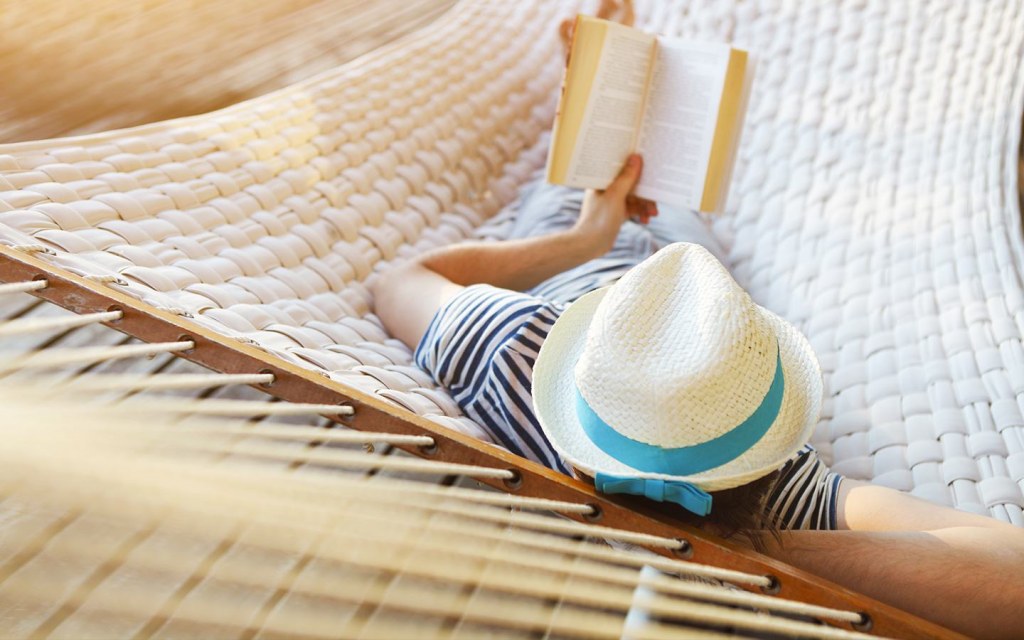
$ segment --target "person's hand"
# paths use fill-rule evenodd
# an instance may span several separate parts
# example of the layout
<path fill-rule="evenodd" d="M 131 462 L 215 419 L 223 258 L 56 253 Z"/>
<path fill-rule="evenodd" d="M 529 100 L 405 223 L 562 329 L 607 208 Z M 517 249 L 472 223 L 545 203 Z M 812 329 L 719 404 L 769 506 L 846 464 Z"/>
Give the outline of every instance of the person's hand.
<path fill-rule="evenodd" d="M 595 17 L 617 22 L 629 26 L 634 25 L 635 15 L 632 0 L 602 0 Z M 566 59 L 568 59 L 575 24 L 575 20 L 567 19 L 561 22 L 559 26 L 559 33 Z"/>
<path fill-rule="evenodd" d="M 642 169 L 642 158 L 634 153 L 629 158 L 617 177 L 608 188 L 602 191 L 588 190 L 584 198 L 579 218 L 573 230 L 590 243 L 597 255 L 602 255 L 611 249 L 623 223 L 630 218 L 644 225 L 658 213 L 655 202 L 634 196 L 632 191 L 640 176 Z"/>

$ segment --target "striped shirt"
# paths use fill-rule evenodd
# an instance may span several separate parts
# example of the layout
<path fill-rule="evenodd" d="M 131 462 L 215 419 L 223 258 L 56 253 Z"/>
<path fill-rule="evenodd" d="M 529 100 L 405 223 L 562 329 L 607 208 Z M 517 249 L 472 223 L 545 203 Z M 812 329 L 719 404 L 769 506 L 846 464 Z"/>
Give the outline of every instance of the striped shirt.
<path fill-rule="evenodd" d="M 475 285 L 465 289 L 438 310 L 416 351 L 416 362 L 444 386 L 467 415 L 481 425 L 494 442 L 512 452 L 567 474 L 570 467 L 553 449 L 540 426 L 533 408 L 531 383 L 533 367 L 542 342 L 567 304 L 547 300 L 531 293 L 520 293 L 485 285 Z M 841 477 L 828 469 L 808 445 L 786 463 L 769 500 L 772 518 L 781 529 L 836 529 L 836 500 Z M 568 279 L 542 286 L 566 289 Z"/>
<path fill-rule="evenodd" d="M 485 285 L 470 286 L 443 305 L 437 312 L 416 351 L 416 362 L 450 393 L 465 413 L 485 430 L 493 442 L 514 453 L 570 475 L 569 465 L 556 453 L 545 436 L 534 413 L 532 398 L 532 372 L 537 354 L 551 327 L 568 304 L 591 290 L 614 283 L 636 264 L 670 242 L 685 241 L 700 243 L 721 259 L 722 251 L 704 225 L 688 211 L 671 212 L 662 207 L 662 214 L 647 226 L 625 222 L 610 253 L 547 280 L 525 294 Z M 772 519 L 783 529 L 836 529 L 836 500 L 841 477 L 828 469 L 808 445 L 786 463 L 769 499 Z M 545 183 L 542 176 L 523 190 L 509 237 L 520 238 L 550 233 L 573 226 L 578 216 L 584 192 Z"/>

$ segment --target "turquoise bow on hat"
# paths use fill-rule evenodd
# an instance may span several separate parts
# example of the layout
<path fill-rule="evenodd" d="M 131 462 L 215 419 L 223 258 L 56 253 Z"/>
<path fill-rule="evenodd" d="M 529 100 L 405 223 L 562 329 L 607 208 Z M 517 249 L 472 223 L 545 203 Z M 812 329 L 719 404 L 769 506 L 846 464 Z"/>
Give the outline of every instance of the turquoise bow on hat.
<path fill-rule="evenodd" d="M 659 479 L 618 476 L 598 472 L 595 476 L 595 486 L 598 491 L 610 494 L 623 494 L 639 495 L 658 502 L 670 502 L 678 504 L 696 515 L 705 516 L 711 512 L 713 496 L 692 484 L 682 481 L 667 481 Z"/>

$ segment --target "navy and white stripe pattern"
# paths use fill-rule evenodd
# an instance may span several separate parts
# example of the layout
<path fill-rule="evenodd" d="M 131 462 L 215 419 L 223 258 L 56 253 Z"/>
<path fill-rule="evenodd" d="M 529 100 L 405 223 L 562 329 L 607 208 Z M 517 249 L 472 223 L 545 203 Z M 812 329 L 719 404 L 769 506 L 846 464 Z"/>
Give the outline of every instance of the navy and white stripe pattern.
<path fill-rule="evenodd" d="M 484 285 L 475 285 L 464 290 L 438 311 L 416 352 L 416 362 L 446 388 L 466 414 L 483 426 L 494 442 L 517 454 L 568 474 L 569 467 L 554 451 L 538 423 L 532 404 L 532 371 L 540 347 L 552 325 L 565 307 L 563 303 L 546 301 L 535 296 Z M 772 519 L 783 529 L 836 529 L 836 505 L 840 476 L 829 471 L 809 445 L 787 462 L 769 501 Z"/>
<path fill-rule="evenodd" d="M 525 294 L 487 285 L 474 285 L 463 290 L 438 310 L 414 354 L 417 364 L 431 374 L 437 383 L 446 388 L 468 417 L 479 423 L 496 443 L 514 453 L 570 475 L 569 465 L 556 453 L 545 436 L 534 413 L 532 398 L 532 373 L 539 349 L 550 329 L 568 303 L 590 291 L 611 284 L 657 249 L 657 244 L 645 228 L 627 222 L 619 236 L 614 249 L 604 257 L 558 275 Z M 787 462 L 769 502 L 772 519 L 782 528 L 836 529 L 836 498 L 841 477 L 827 469 L 809 445 Z M 512 238 L 553 232 L 571 225 L 579 214 L 582 192 L 542 185 L 526 196 Z"/>
<path fill-rule="evenodd" d="M 775 525 L 780 529 L 838 530 L 837 515 L 837 500 L 842 476 L 829 470 L 820 460 L 815 449 L 806 445 L 797 455 L 787 461 L 781 471 L 779 479 L 770 495 L 768 502 Z"/>
<path fill-rule="evenodd" d="M 494 441 L 512 452 L 569 475 L 569 468 L 556 453 L 545 436 L 534 413 L 532 401 L 532 372 L 541 343 L 565 306 L 524 294 L 485 285 L 475 285 L 464 290 L 438 311 L 421 341 L 415 356 L 418 365 L 432 374 L 437 383 L 446 388 L 466 414 L 481 425 Z"/>

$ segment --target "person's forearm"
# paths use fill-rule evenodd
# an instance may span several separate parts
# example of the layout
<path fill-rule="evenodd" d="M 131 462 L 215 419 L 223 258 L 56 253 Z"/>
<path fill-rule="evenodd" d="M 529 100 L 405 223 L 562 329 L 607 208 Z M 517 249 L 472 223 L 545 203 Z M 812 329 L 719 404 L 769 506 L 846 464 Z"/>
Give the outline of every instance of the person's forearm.
<path fill-rule="evenodd" d="M 990 638 L 1020 637 L 1021 605 L 1024 600 L 1024 545 L 1016 532 L 968 527 L 958 527 L 926 532 L 801 531 L 783 532 L 783 546 L 766 536 L 770 555 L 874 598 L 973 637 Z"/>
<path fill-rule="evenodd" d="M 484 283 L 504 288 L 522 291 L 529 289 L 557 274 L 566 271 L 601 255 L 605 249 L 578 227 L 573 229 L 543 236 L 498 242 L 468 242 L 441 249 L 427 254 L 418 261 L 421 265 L 445 277 L 454 283 L 465 286 Z"/>

